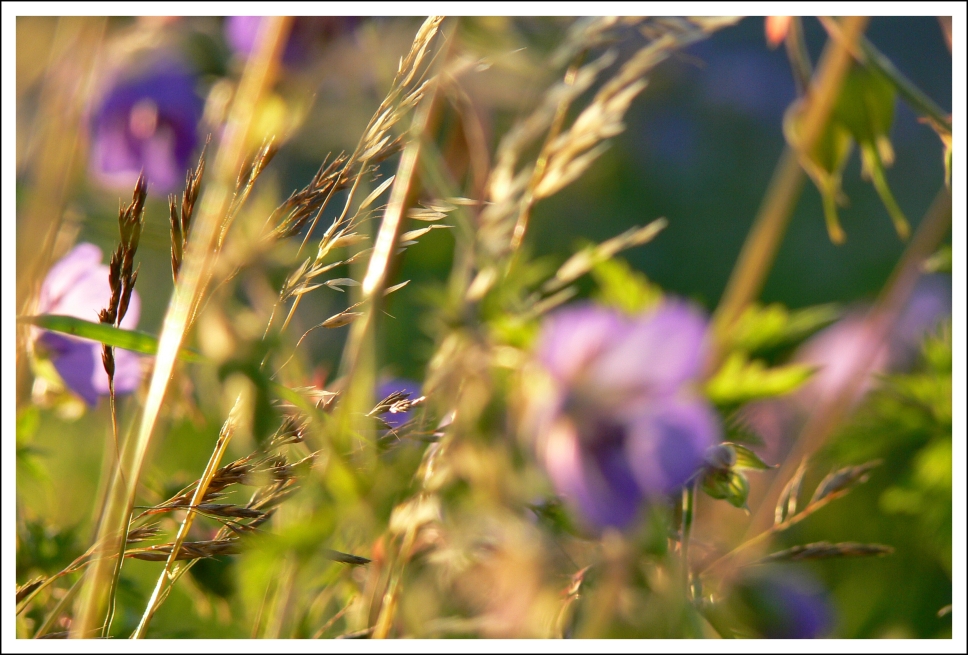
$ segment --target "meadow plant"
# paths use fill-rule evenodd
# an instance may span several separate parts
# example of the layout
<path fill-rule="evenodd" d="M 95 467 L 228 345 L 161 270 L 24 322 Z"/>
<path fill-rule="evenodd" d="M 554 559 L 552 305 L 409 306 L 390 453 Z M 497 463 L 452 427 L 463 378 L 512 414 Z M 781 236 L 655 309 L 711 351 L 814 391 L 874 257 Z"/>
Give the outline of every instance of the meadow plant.
<path fill-rule="evenodd" d="M 810 638 L 889 635 L 950 636 L 952 409 L 951 245 L 950 117 L 864 36 L 869 19 L 776 17 L 759 19 L 645 17 L 372 19 L 237 16 L 107 22 L 105 59 L 73 129 L 86 135 L 88 186 L 65 174 L 63 199 L 48 229 L 39 263 L 18 263 L 17 440 L 17 636 L 22 638 L 199 637 L 307 638 L 468 637 L 587 638 Z M 695 43 L 712 43 L 752 24 L 764 54 L 783 43 L 797 95 L 772 126 L 787 142 L 719 303 L 638 271 L 666 258 L 679 269 L 702 266 L 702 252 L 665 253 L 665 238 L 698 218 L 634 206 L 639 226 L 584 207 L 572 253 L 556 251 L 548 231 L 567 233 L 569 205 L 601 200 L 619 174 L 614 151 L 637 137 L 638 116 L 672 88 Z M 893 224 L 890 262 L 875 276 L 882 288 L 872 304 L 757 303 L 807 179 L 816 183 L 821 204 L 804 209 L 827 250 L 865 241 L 865 222 L 840 221 L 845 188 L 862 197 L 848 162 L 856 143 L 863 171 Z M 908 192 L 891 192 L 886 167 L 911 153 L 889 139 L 898 100 L 920 117 L 936 151 L 937 195 L 919 221 Z M 899 576 L 912 591 L 894 615 L 868 587 Z M 37 389 L 80 397 L 89 407 L 83 417 L 52 413 Z M 733 188 L 693 189 L 718 208 Z M 23 197 L 45 193 L 40 176 L 24 176 Z M 133 194 L 115 215 L 105 187 Z M 48 165 L 25 148 L 18 172 Z M 18 19 L 18 29 L 54 30 L 52 24 Z M 71 486 L 92 491 L 48 503 Z M 805 44 L 824 47 L 816 67 Z M 25 119 L 38 132 L 63 128 Z M 690 233 L 722 223 L 718 215 Z"/>

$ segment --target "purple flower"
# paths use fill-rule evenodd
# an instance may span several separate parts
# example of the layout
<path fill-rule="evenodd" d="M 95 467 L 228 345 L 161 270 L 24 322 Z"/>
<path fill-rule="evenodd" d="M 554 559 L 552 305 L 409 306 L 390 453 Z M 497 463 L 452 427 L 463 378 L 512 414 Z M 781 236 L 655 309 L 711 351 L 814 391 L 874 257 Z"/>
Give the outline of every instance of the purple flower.
<path fill-rule="evenodd" d="M 202 116 L 203 102 L 195 92 L 196 80 L 184 65 L 174 59 L 161 58 L 141 68 L 128 70 L 116 79 L 103 97 L 93 116 L 92 125 L 91 169 L 98 180 L 112 188 L 131 189 L 142 170 L 156 192 L 166 193 L 176 190 L 183 182 L 198 144 L 197 126 Z"/>
<path fill-rule="evenodd" d="M 793 435 L 805 419 L 823 399 L 849 392 L 852 406 L 857 406 L 869 391 L 876 387 L 879 375 L 906 370 L 915 362 L 924 336 L 951 315 L 952 297 L 950 277 L 942 275 L 930 275 L 921 278 L 897 319 L 893 324 L 885 342 L 872 354 L 866 346 L 871 338 L 866 321 L 868 307 L 858 307 L 832 325 L 817 333 L 797 349 L 792 361 L 813 365 L 817 370 L 803 386 L 790 396 L 751 403 L 742 410 L 745 424 L 762 437 L 768 445 L 764 455 L 773 459 L 783 459 L 784 438 Z M 859 366 L 866 367 L 855 388 L 845 388 L 853 379 Z M 860 361 L 866 354 L 870 361 Z"/>
<path fill-rule="evenodd" d="M 337 17 L 316 16 L 312 17 L 296 17 L 293 21 L 291 30 L 281 59 L 286 65 L 295 67 L 305 64 L 310 58 L 315 44 L 328 42 L 341 32 L 351 29 L 359 19 L 354 17 Z M 225 19 L 224 26 L 225 37 L 231 49 L 239 56 L 245 58 L 250 56 L 255 46 L 259 31 L 264 17 L 256 16 L 230 16 Z"/>
<path fill-rule="evenodd" d="M 390 379 L 378 385 L 375 391 L 376 401 L 382 401 L 395 392 L 400 392 L 408 395 L 408 400 L 413 401 L 423 396 L 420 383 L 405 379 Z M 412 410 L 394 412 L 392 408 L 387 412 L 379 416 L 391 429 L 395 429 L 410 421 L 412 414 Z"/>
<path fill-rule="evenodd" d="M 530 387 L 526 424 L 536 438 L 537 450 L 557 490 L 594 525 L 626 527 L 634 518 L 641 503 L 649 498 L 672 492 L 690 479 L 702 464 L 705 450 L 719 441 L 720 427 L 714 411 L 690 386 L 700 374 L 707 323 L 691 306 L 679 301 L 667 301 L 656 308 L 633 319 L 594 305 L 581 305 L 561 310 L 549 318 L 539 338 L 536 357 L 545 374 Z"/>
<path fill-rule="evenodd" d="M 51 268 L 41 287 L 37 313 L 71 316 L 97 322 L 99 310 L 107 306 L 111 296 L 107 265 L 102 264 L 102 251 L 92 243 L 80 243 Z M 59 333 L 35 330 L 34 337 L 47 353 L 66 386 L 76 393 L 90 405 L 95 405 L 99 396 L 108 394 L 108 380 L 101 359 L 102 347 L 100 343 Z M 142 376 L 140 356 L 124 349 L 115 349 L 115 390 L 117 394 L 129 393 L 137 388 Z M 137 291 L 133 291 L 126 315 L 121 322 L 121 328 L 132 329 L 136 327 L 140 312 L 140 298 Z"/>
<path fill-rule="evenodd" d="M 833 611 L 827 593 L 816 581 L 798 573 L 784 570 L 781 576 L 778 572 L 763 573 L 744 581 L 738 586 L 739 595 L 751 613 L 750 622 L 756 630 L 766 638 L 779 639 L 808 639 L 821 638 L 827 635 L 833 625 Z"/>

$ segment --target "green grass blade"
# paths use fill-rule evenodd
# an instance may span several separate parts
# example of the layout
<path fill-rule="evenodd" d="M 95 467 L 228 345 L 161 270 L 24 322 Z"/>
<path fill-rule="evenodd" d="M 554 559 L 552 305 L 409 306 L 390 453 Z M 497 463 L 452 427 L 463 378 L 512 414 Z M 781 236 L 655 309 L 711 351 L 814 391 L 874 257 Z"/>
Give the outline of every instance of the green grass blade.
<path fill-rule="evenodd" d="M 44 329 L 100 342 L 104 344 L 144 354 L 155 355 L 158 351 L 158 339 L 152 335 L 138 331 L 121 329 L 107 324 L 96 323 L 71 316 L 49 314 L 45 315 L 17 317 L 18 322 L 31 324 Z M 201 355 L 188 349 L 182 348 L 179 353 L 180 359 L 190 362 L 205 361 Z"/>

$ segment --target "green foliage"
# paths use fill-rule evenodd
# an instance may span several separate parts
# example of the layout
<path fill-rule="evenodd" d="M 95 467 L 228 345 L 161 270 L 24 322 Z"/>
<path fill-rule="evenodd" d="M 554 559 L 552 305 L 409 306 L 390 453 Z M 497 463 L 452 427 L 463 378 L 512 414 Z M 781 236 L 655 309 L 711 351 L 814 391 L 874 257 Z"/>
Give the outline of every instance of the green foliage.
<path fill-rule="evenodd" d="M 736 406 L 752 400 L 780 396 L 791 393 L 801 386 L 812 374 L 814 368 L 803 364 L 790 364 L 778 367 L 767 367 L 765 363 L 759 360 L 751 360 L 742 352 L 735 352 L 730 355 L 716 374 L 707 382 L 705 390 L 708 396 L 715 404 L 726 407 Z"/>
<path fill-rule="evenodd" d="M 787 140 L 797 153 L 804 169 L 813 180 L 821 196 L 826 224 L 831 241 L 838 244 L 843 243 L 846 238 L 837 215 L 837 206 L 845 204 L 846 198 L 842 191 L 842 174 L 853 148 L 853 141 L 849 130 L 837 121 L 830 119 L 818 138 L 812 150 L 808 152 L 801 147 L 801 125 L 803 105 L 799 101 L 790 107 L 784 118 L 783 127 Z"/>
<path fill-rule="evenodd" d="M 17 475 L 43 481 L 48 479 L 45 468 L 37 458 L 44 452 L 32 445 L 40 423 L 40 410 L 34 406 L 27 406 L 18 413 L 16 424 L 16 457 Z"/>
<path fill-rule="evenodd" d="M 861 637 L 877 636 L 888 625 L 902 625 L 914 636 L 944 636 L 950 625 L 937 617 L 935 612 L 951 600 L 952 516 L 951 323 L 924 340 L 920 365 L 913 372 L 886 376 L 822 455 L 833 463 L 866 461 L 875 458 L 883 459 L 879 474 L 824 513 L 826 524 L 804 534 L 803 540 L 825 538 L 832 530 L 844 529 L 852 540 L 886 543 L 897 549 L 895 555 L 875 567 L 848 568 L 832 564 L 828 577 L 844 608 L 851 607 L 849 622 L 841 627 L 844 636 Z"/>
<path fill-rule="evenodd" d="M 727 443 L 726 445 L 733 449 L 736 454 L 736 460 L 733 468 L 737 469 L 766 470 L 777 467 L 768 464 L 761 459 L 758 455 L 748 448 L 742 445 L 734 443 Z"/>
<path fill-rule="evenodd" d="M 744 351 L 750 354 L 759 354 L 779 347 L 795 344 L 836 320 L 842 313 L 838 304 L 824 304 L 791 311 L 778 302 L 765 305 L 753 303 L 742 314 L 731 329 L 728 342 L 733 349 Z"/>
<path fill-rule="evenodd" d="M 41 572 L 48 575 L 58 572 L 82 553 L 78 531 L 76 526 L 61 528 L 52 526 L 41 520 L 31 520 L 25 522 L 17 533 L 17 575 L 19 579 L 33 572 Z"/>
<path fill-rule="evenodd" d="M 634 314 L 644 311 L 658 303 L 662 298 L 662 290 L 642 273 L 632 269 L 624 259 L 614 258 L 597 263 L 592 269 L 591 274 L 598 286 L 597 300 L 606 306 L 615 308 L 629 314 Z"/>

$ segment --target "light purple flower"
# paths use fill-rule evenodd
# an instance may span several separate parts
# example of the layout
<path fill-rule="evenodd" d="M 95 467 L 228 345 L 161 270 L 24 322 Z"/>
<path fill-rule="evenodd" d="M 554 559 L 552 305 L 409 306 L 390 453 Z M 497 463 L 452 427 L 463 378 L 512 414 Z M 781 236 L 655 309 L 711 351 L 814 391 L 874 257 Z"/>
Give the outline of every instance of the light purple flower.
<path fill-rule="evenodd" d="M 395 392 L 401 392 L 408 395 L 408 400 L 414 401 L 422 396 L 421 384 L 411 380 L 394 378 L 385 381 L 376 387 L 375 393 L 376 401 L 381 401 Z M 411 418 L 413 410 L 402 411 L 389 411 L 379 416 L 391 429 L 395 429 L 407 423 Z"/>
<path fill-rule="evenodd" d="M 703 359 L 706 322 L 698 312 L 681 301 L 668 301 L 634 319 L 594 305 L 580 305 L 555 312 L 544 325 L 537 348 L 537 360 L 547 375 L 530 389 L 526 423 L 536 440 L 537 450 L 558 492 L 572 504 L 594 525 L 626 527 L 634 518 L 641 503 L 649 498 L 672 492 L 693 476 L 702 464 L 705 449 L 719 442 L 720 426 L 713 409 L 690 387 L 699 375 Z"/>
<path fill-rule="evenodd" d="M 936 329 L 940 322 L 951 315 L 952 300 L 950 278 L 941 274 L 921 277 L 883 344 L 872 354 L 866 346 L 871 338 L 866 322 L 868 307 L 858 307 L 832 325 L 817 333 L 798 348 L 792 361 L 817 367 L 816 373 L 791 396 L 752 403 L 743 409 L 743 417 L 747 425 L 763 438 L 767 446 L 766 457 L 782 460 L 784 436 L 789 437 L 822 400 L 833 395 L 849 393 L 852 406 L 857 406 L 867 393 L 877 385 L 879 375 L 905 370 L 913 364 L 922 341 L 928 331 Z M 865 368 L 855 389 L 846 389 L 845 385 L 851 382 L 861 365 Z M 869 361 L 860 361 L 866 355 Z"/>
<path fill-rule="evenodd" d="M 142 67 L 125 71 L 114 81 L 101 100 L 93 115 L 91 127 L 91 171 L 98 180 L 109 187 L 130 190 L 143 170 L 154 192 L 163 193 L 174 191 L 182 185 L 199 143 L 197 127 L 202 115 L 203 103 L 195 91 L 196 79 L 183 64 L 173 58 L 161 58 Z"/>
<path fill-rule="evenodd" d="M 111 296 L 107 265 L 101 264 L 103 254 L 99 247 L 89 243 L 81 243 L 52 266 L 40 289 L 37 314 L 65 315 L 97 322 L 99 310 L 107 306 Z M 108 381 L 101 358 L 102 348 L 100 343 L 59 333 L 35 330 L 34 337 L 47 353 L 66 386 L 76 393 L 90 405 L 95 405 L 99 396 L 108 394 Z M 136 389 L 142 377 L 141 358 L 133 352 L 115 348 L 115 390 L 117 394 L 126 394 Z M 120 326 L 125 329 L 135 329 L 140 315 L 140 296 L 133 290 L 127 312 Z"/>
<path fill-rule="evenodd" d="M 781 639 L 812 639 L 826 637 L 833 624 L 833 609 L 826 592 L 816 581 L 797 572 L 787 571 L 780 572 L 774 571 L 759 574 L 744 581 L 739 585 L 739 594 L 751 612 L 750 618 L 754 628 L 766 638 Z"/>
<path fill-rule="evenodd" d="M 310 17 L 295 17 L 282 57 L 283 64 L 293 67 L 303 65 L 310 59 L 314 46 L 319 43 L 324 43 L 332 39 L 342 32 L 352 29 L 359 19 L 355 17 L 339 17 L 314 16 Z M 227 43 L 234 52 L 241 57 L 246 58 L 252 54 L 264 16 L 230 16 L 225 19 L 223 27 Z"/>

